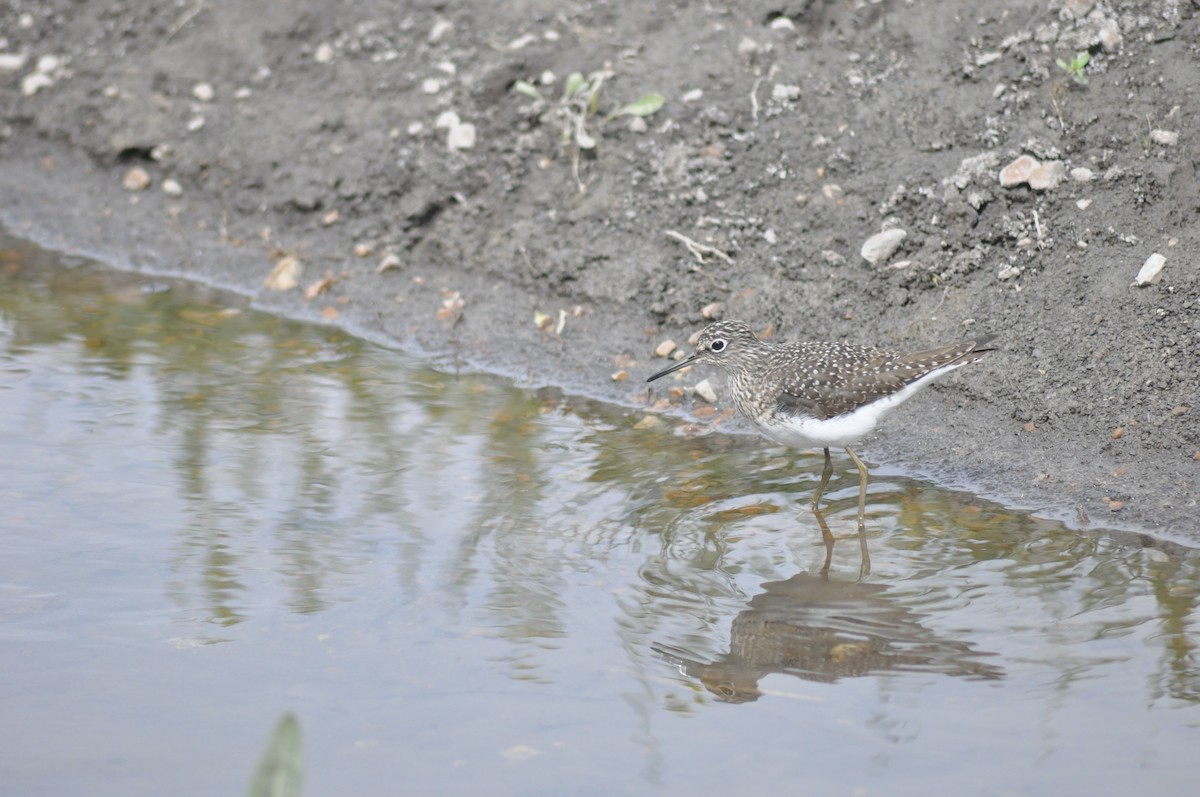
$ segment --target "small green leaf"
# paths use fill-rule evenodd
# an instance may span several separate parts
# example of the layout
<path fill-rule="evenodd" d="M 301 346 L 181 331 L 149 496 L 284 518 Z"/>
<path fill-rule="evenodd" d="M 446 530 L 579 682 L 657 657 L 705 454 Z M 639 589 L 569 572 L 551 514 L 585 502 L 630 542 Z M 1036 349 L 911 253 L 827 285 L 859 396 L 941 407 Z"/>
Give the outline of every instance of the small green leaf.
<path fill-rule="evenodd" d="M 589 75 L 586 88 L 588 96 L 587 113 L 589 116 L 595 114 L 599 103 L 602 87 L 608 73 L 597 71 Z"/>
<path fill-rule="evenodd" d="M 1069 72 L 1073 71 L 1072 67 L 1065 61 L 1061 58 L 1057 58 L 1056 61 L 1057 66 L 1064 71 Z"/>
<path fill-rule="evenodd" d="M 512 90 L 518 93 L 539 101 L 544 101 L 544 97 L 537 88 L 528 82 L 523 80 L 518 80 L 512 85 Z"/>
<path fill-rule="evenodd" d="M 304 766 L 304 757 L 299 724 L 293 714 L 287 713 L 280 719 L 265 749 L 248 791 L 248 797 L 300 797 Z"/>
<path fill-rule="evenodd" d="M 584 79 L 581 73 L 577 72 L 572 72 L 568 77 L 565 84 L 564 95 L 564 99 L 570 99 L 580 90 L 584 83 Z"/>
<path fill-rule="evenodd" d="M 637 100 L 620 108 L 613 113 L 610 118 L 626 115 L 641 117 L 647 117 L 658 111 L 663 105 L 665 101 L 664 96 L 655 92 L 644 95 Z"/>

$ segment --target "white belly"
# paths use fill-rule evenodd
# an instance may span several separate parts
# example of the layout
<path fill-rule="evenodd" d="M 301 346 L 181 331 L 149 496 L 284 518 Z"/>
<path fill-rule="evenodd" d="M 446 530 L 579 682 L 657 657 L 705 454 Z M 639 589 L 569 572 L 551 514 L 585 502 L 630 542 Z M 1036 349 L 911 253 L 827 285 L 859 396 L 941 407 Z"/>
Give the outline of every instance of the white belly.
<path fill-rule="evenodd" d="M 885 414 L 915 394 L 922 386 L 966 363 L 958 363 L 932 372 L 909 384 L 897 392 L 860 407 L 849 413 L 822 420 L 799 415 L 787 416 L 777 413 L 755 419 L 755 424 L 765 436 L 777 443 L 799 449 L 834 447 L 843 447 L 855 444 L 871 431 Z"/>

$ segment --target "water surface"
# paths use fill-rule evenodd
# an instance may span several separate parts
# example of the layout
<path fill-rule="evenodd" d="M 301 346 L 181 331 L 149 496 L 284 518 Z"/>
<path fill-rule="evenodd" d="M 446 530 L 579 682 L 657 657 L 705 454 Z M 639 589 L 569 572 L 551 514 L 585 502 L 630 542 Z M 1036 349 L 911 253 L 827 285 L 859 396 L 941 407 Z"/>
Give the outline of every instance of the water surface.
<path fill-rule="evenodd" d="M 858 479 L 840 460 L 825 518 L 838 539 L 830 551 L 806 502 L 820 474 L 820 457 L 726 437 L 678 435 L 671 421 L 646 429 L 642 415 L 421 362 L 337 332 L 255 313 L 174 284 L 109 272 L 0 238 L 0 781 L 9 795 L 205 795 L 242 793 L 273 723 L 293 710 L 305 734 L 308 794 L 712 795 L 809 793 L 850 795 L 1187 793 L 1200 779 L 1200 668 L 1196 653 L 1200 558 L 1194 550 L 1097 531 L 1082 533 L 965 495 L 874 470 L 868 512 L 869 573 L 853 529 Z"/>

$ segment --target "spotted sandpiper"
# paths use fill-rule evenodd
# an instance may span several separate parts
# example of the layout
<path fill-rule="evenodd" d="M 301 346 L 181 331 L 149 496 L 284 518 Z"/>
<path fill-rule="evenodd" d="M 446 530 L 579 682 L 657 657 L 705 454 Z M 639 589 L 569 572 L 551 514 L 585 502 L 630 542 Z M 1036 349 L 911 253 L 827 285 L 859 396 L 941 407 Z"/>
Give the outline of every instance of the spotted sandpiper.
<path fill-rule="evenodd" d="M 858 470 L 860 483 L 857 521 L 860 532 L 864 527 L 868 469 L 850 447 L 873 429 L 882 416 L 937 378 L 957 368 L 977 361 L 994 348 L 988 346 L 994 335 L 910 353 L 867 346 L 825 342 L 773 343 L 760 340 L 744 322 L 731 320 L 712 323 L 701 332 L 693 355 L 647 378 L 648 383 L 692 364 L 711 364 L 726 370 L 734 404 L 766 437 L 779 444 L 801 449 L 824 448 L 824 471 L 811 503 L 814 511 L 833 471 L 829 446 L 843 446 Z"/>

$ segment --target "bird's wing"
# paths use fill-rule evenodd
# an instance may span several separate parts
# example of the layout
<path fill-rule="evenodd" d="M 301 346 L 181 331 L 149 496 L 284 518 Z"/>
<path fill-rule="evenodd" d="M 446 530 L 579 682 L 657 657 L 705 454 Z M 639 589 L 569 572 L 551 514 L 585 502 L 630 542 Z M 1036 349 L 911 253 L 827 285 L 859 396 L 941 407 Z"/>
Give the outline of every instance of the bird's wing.
<path fill-rule="evenodd" d="M 777 381 L 780 386 L 776 407 L 779 412 L 790 415 L 802 415 L 822 419 L 843 413 L 854 406 L 857 389 L 853 384 L 853 374 L 873 361 L 886 359 L 890 353 L 874 347 L 860 346 L 843 346 L 821 343 L 791 344 L 787 349 L 794 357 L 786 358 L 770 372 L 769 378 Z M 803 367 L 796 366 L 803 361 Z"/>
<path fill-rule="evenodd" d="M 932 372 L 978 358 L 972 356 L 992 349 L 979 349 L 976 341 L 967 341 L 918 352 L 904 353 L 885 352 L 865 364 L 863 370 L 838 390 L 832 403 L 842 404 L 847 409 L 899 391 L 908 385 Z"/>

